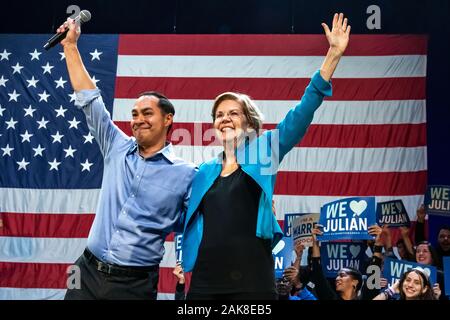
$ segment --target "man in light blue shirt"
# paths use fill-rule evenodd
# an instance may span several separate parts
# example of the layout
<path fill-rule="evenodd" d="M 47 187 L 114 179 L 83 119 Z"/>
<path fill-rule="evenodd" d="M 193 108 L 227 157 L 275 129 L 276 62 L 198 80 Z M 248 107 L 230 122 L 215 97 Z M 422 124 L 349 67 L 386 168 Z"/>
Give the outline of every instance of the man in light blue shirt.
<path fill-rule="evenodd" d="M 69 289 L 64 299 L 156 299 L 157 293 L 159 266 L 164 253 L 164 240 L 171 231 L 182 231 L 185 210 L 190 196 L 191 183 L 196 171 L 195 166 L 175 156 L 172 145 L 167 142 L 167 134 L 171 127 L 175 110 L 167 98 L 157 92 L 147 92 L 140 95 L 132 109 L 131 126 L 134 138 L 130 138 L 117 128 L 106 109 L 99 91 L 85 69 L 77 47 L 77 41 L 80 35 L 80 27 L 70 18 L 65 25 L 58 28 L 59 33 L 69 28 L 68 34 L 62 42 L 71 83 L 77 97 L 75 105 L 85 112 L 89 129 L 96 139 L 104 158 L 104 171 L 101 191 L 94 221 L 90 231 L 85 252 L 75 263 L 81 270 L 81 289 Z"/>

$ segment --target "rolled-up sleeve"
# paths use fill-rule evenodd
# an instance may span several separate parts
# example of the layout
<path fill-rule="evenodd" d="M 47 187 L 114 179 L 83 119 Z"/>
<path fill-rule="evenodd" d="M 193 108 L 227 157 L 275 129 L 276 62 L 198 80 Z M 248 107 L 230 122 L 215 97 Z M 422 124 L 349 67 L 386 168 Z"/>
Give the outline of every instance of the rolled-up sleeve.
<path fill-rule="evenodd" d="M 113 145 L 114 141 L 120 140 L 124 142 L 130 138 L 123 133 L 123 132 L 119 130 L 112 120 L 110 114 L 106 108 L 99 88 L 83 90 L 76 92 L 75 106 L 84 112 L 89 130 L 96 140 L 104 157 L 108 155 Z"/>
<path fill-rule="evenodd" d="M 77 108 L 82 108 L 86 106 L 90 103 L 96 98 L 100 97 L 100 90 L 97 88 L 93 89 L 89 89 L 80 91 L 75 93 L 76 97 L 75 102 L 75 106 L 79 107 Z"/>

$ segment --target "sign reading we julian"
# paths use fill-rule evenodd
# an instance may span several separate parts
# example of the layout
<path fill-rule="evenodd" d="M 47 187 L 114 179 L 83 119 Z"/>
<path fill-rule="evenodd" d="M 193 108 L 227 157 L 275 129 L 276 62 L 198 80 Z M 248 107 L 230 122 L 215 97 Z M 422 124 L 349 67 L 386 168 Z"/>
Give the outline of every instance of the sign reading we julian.
<path fill-rule="evenodd" d="M 336 277 L 338 273 L 341 269 L 350 267 L 358 270 L 363 273 L 365 273 L 365 265 L 364 260 L 367 247 L 366 243 L 362 241 L 356 242 L 324 242 L 321 246 L 321 263 L 323 271 L 328 278 Z"/>
<path fill-rule="evenodd" d="M 377 223 L 381 226 L 386 225 L 390 227 L 398 227 L 405 226 L 409 227 L 410 221 L 408 214 L 404 205 L 401 199 L 397 199 L 399 200 L 395 200 L 377 203 Z"/>
<path fill-rule="evenodd" d="M 450 186 L 442 185 L 430 185 L 427 187 L 427 191 L 425 195 L 425 200 L 426 210 L 428 214 L 440 215 L 445 216 L 450 216 Z"/>
<path fill-rule="evenodd" d="M 320 215 L 319 224 L 323 226 L 323 234 L 317 237 L 319 241 L 341 240 L 352 240 L 356 239 L 369 240 L 373 240 L 372 236 L 368 234 L 368 227 L 376 224 L 375 197 L 356 197 L 350 198 L 342 199 L 325 204 L 322 206 Z"/>

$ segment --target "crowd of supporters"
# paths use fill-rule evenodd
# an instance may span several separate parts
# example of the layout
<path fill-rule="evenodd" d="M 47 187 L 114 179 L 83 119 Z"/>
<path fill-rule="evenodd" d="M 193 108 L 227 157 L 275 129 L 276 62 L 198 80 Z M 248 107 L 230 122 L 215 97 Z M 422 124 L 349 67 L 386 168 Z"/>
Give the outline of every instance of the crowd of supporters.
<path fill-rule="evenodd" d="M 285 269 L 282 278 L 277 280 L 278 300 L 285 300 L 445 300 L 449 299 L 444 293 L 444 278 L 450 276 L 443 273 L 443 257 L 450 256 L 450 226 L 442 225 L 436 234 L 429 235 L 437 239 L 427 239 L 427 223 L 425 209 L 423 205 L 417 210 L 417 220 L 412 223 L 410 227 L 398 227 L 398 231 L 393 231 L 392 227 L 376 225 L 369 227 L 368 233 L 374 236 L 374 241 L 367 241 L 368 249 L 366 253 L 367 257 L 366 270 L 370 270 L 369 266 L 377 266 L 382 272 L 383 264 L 385 258 L 404 260 L 417 263 L 423 265 L 405 271 L 400 279 L 389 285 L 387 280 L 382 276 L 377 279 L 375 285 L 368 285 L 367 281 L 369 274 L 365 274 L 351 267 L 341 268 L 335 278 L 327 278 L 321 264 L 321 258 L 320 243 L 315 236 L 322 233 L 320 225 L 313 229 L 313 247 L 306 248 L 299 242 L 295 243 L 294 247 L 296 258 L 292 265 Z M 184 299 L 185 279 L 180 265 L 178 263 L 173 273 L 178 278 L 175 299 Z M 432 282 L 425 266 L 433 266 L 437 269 L 436 284 Z M 301 265 L 302 255 L 307 250 L 307 265 Z M 437 246 L 433 247 L 428 240 L 436 240 Z M 393 232 L 398 238 L 393 246 Z"/>

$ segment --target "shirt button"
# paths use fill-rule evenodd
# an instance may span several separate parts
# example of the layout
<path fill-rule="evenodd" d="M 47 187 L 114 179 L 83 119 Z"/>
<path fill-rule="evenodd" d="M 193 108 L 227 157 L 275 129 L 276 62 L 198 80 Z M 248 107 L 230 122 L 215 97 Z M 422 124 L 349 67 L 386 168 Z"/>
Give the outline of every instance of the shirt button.
<path fill-rule="evenodd" d="M 135 194 L 130 194 L 132 195 L 130 196 L 134 198 L 135 196 Z"/>
<path fill-rule="evenodd" d="M 136 175 L 136 178 L 139 178 L 139 175 Z"/>
<path fill-rule="evenodd" d="M 126 216 L 126 211 L 124 210 L 123 209 L 122 214 L 125 214 Z"/>

